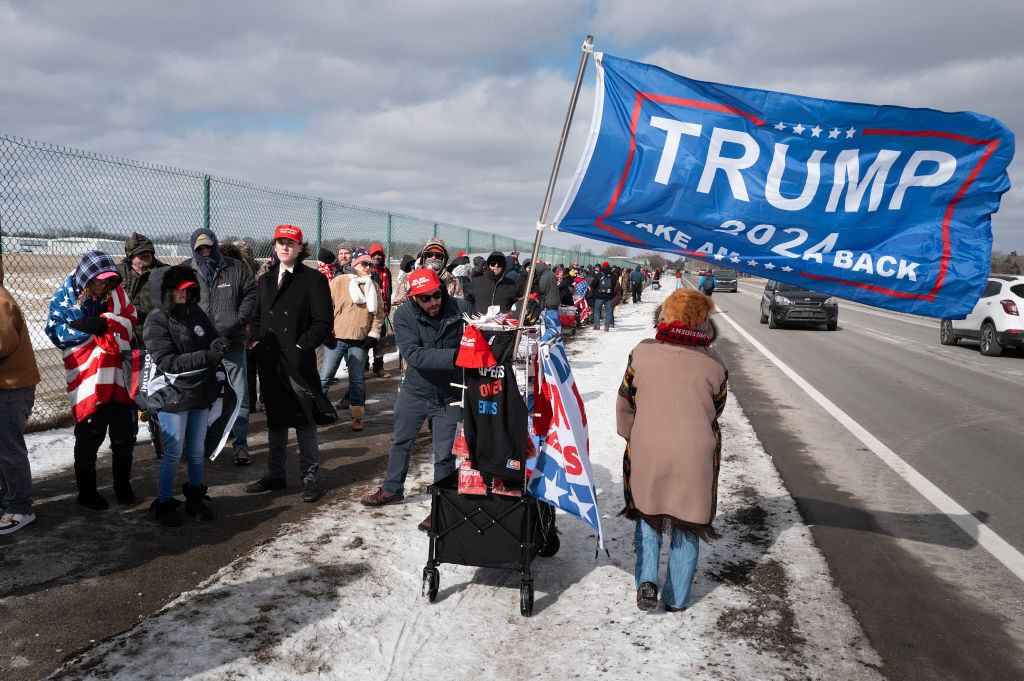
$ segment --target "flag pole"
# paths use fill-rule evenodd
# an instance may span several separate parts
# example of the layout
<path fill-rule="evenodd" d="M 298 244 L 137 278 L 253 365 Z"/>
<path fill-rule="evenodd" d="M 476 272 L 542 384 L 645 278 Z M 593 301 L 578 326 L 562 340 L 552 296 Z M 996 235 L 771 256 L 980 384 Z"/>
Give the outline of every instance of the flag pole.
<path fill-rule="evenodd" d="M 513 347 L 518 348 L 522 329 L 524 324 L 529 296 L 532 290 L 532 286 L 544 230 L 548 227 L 547 218 L 552 196 L 572 121 L 588 59 L 593 50 L 593 35 L 588 35 L 582 46 L 582 54 L 568 109 L 562 130 L 561 136 L 539 219 L 536 226 L 536 236 L 530 261 L 531 265 L 527 278 L 522 307 L 520 311 L 516 336 Z"/>

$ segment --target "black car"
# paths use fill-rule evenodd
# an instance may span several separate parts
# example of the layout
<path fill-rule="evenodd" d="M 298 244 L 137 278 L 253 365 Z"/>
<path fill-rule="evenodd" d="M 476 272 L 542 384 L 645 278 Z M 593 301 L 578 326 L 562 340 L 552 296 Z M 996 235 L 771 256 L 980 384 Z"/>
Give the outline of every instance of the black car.
<path fill-rule="evenodd" d="M 725 291 L 738 292 L 737 275 L 735 271 L 726 269 L 713 270 L 713 276 L 715 280 L 715 286 L 714 291 Z"/>
<path fill-rule="evenodd" d="M 777 328 L 783 324 L 818 325 L 825 324 L 830 331 L 836 330 L 838 322 L 838 303 L 836 298 L 831 296 L 799 287 L 791 284 L 773 281 L 767 281 L 760 304 L 760 322 L 769 324 L 769 328 Z"/>

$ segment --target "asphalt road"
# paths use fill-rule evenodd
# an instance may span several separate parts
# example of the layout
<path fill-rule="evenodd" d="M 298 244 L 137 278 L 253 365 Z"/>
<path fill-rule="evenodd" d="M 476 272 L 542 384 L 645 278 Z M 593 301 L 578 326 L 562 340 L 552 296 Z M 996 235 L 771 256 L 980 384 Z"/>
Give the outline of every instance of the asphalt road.
<path fill-rule="evenodd" d="M 730 386 L 774 460 L 827 559 L 837 583 L 884 662 L 882 671 L 891 679 L 1024 679 L 1024 582 L 885 463 L 725 320 L 719 319 L 720 347 L 730 361 Z M 1024 500 L 1024 460 L 1021 456 L 1024 427 L 1019 400 L 1024 371 L 1024 353 L 1011 353 L 999 358 L 981 357 L 975 345 L 940 346 L 937 321 L 841 301 L 838 331 L 828 332 L 823 327 L 770 329 L 758 322 L 761 283 L 742 282 L 738 293 L 715 293 L 719 309 L 805 381 L 1018 552 L 1024 552 L 1024 523 L 1019 519 Z"/>

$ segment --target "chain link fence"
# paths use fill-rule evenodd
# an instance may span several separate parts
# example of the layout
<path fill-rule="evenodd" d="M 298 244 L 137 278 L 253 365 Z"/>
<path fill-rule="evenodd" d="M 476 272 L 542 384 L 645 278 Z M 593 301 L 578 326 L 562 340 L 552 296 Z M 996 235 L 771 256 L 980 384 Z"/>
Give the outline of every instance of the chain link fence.
<path fill-rule="evenodd" d="M 134 161 L 0 134 L 0 244 L 5 272 L 4 286 L 20 304 L 27 321 L 41 376 L 29 429 L 36 430 L 71 424 L 62 357 L 43 332 L 51 295 L 74 270 L 84 250 L 104 250 L 119 260 L 124 256 L 124 241 L 135 231 L 155 242 L 157 258 L 171 265 L 190 257 L 189 236 L 197 227 L 210 227 L 221 242 L 240 240 L 248 242 L 259 260 L 271 256 L 273 226 L 290 223 L 301 228 L 312 246 L 334 249 L 344 240 L 367 247 L 376 242 L 383 246 L 393 267 L 405 254 L 417 254 L 428 237 L 442 237 L 453 256 L 459 251 L 486 257 L 491 251 L 521 251 L 523 260 L 532 252 L 533 242 L 377 209 L 363 207 L 191 171 Z M 604 260 L 632 267 L 636 261 L 599 256 L 542 245 L 540 259 L 550 263 L 590 263 Z"/>

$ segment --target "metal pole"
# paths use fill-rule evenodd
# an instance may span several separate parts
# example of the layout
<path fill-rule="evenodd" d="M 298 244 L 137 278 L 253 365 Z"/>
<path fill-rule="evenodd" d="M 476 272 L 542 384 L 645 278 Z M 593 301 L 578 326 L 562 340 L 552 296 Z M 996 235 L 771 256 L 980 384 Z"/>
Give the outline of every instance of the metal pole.
<path fill-rule="evenodd" d="M 321 249 L 322 239 L 323 205 L 323 199 L 318 197 L 317 202 L 316 224 L 317 226 L 316 258 L 319 259 L 319 254 Z"/>
<path fill-rule="evenodd" d="M 205 175 L 203 183 L 204 193 L 204 220 L 203 227 L 210 230 L 210 185 L 211 179 L 209 175 Z"/>
<path fill-rule="evenodd" d="M 522 328 L 524 324 L 529 296 L 532 290 L 532 285 L 544 230 L 547 226 L 546 221 L 554 188 L 572 121 L 588 59 L 593 50 L 593 36 L 588 35 L 582 47 L 582 53 L 569 105 L 552 169 L 539 220 L 531 258 L 531 265 L 527 278 L 527 282 L 523 296 L 523 303 L 518 322 L 517 331 L 513 347 L 518 348 Z"/>
<path fill-rule="evenodd" d="M 387 212 L 386 231 L 386 251 L 385 266 L 390 269 L 392 246 L 392 214 Z"/>

